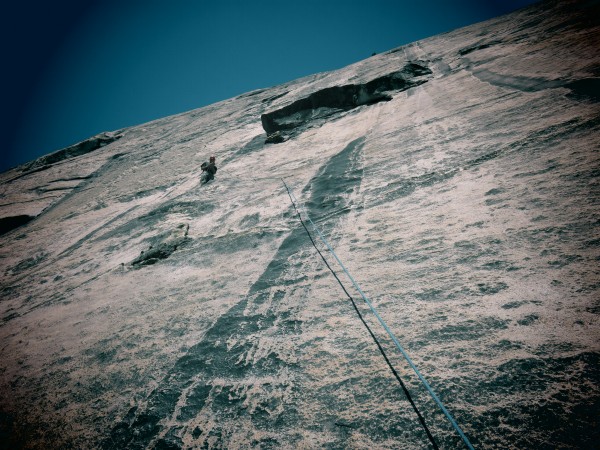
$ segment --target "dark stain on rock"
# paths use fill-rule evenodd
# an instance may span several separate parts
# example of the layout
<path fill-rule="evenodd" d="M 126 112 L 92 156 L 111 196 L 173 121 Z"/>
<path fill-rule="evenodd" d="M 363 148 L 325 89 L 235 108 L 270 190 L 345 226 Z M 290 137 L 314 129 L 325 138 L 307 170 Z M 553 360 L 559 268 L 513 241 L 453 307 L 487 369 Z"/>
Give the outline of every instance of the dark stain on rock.
<path fill-rule="evenodd" d="M 314 220 L 319 220 L 333 213 L 346 212 L 348 204 L 348 196 L 359 187 L 363 176 L 363 170 L 359 160 L 364 143 L 364 136 L 351 142 L 339 153 L 333 156 L 319 171 L 304 190 L 305 192 L 310 191 L 311 195 L 306 205 L 310 217 Z"/>
<path fill-rule="evenodd" d="M 260 215 L 259 213 L 255 213 L 250 215 L 246 215 L 240 222 L 240 227 L 243 228 L 250 228 L 257 225 L 259 223 L 260 219 Z"/>
<path fill-rule="evenodd" d="M 311 245 L 304 231 L 299 225 L 286 237 L 258 280 L 250 288 L 246 297 L 217 319 L 200 342 L 193 346 L 177 362 L 148 398 L 144 410 L 131 409 L 128 415 L 113 427 L 109 437 L 102 443 L 102 448 L 147 448 L 156 438 L 162 427 L 160 423 L 163 418 L 172 416 L 179 403 L 178 420 L 189 421 L 204 408 L 211 408 L 223 420 L 236 420 L 241 417 L 249 418 L 257 429 L 285 429 L 295 427 L 300 417 L 293 404 L 286 403 L 274 393 L 281 388 L 280 382 L 259 383 L 262 377 L 275 377 L 284 369 L 295 370 L 293 365 L 274 350 L 260 358 L 252 357 L 256 339 L 264 334 L 289 336 L 301 332 L 301 324 L 292 311 L 280 310 L 280 304 L 290 289 L 302 288 L 297 286 L 306 279 L 295 258 L 302 249 Z M 343 190 L 337 195 L 335 204 L 345 203 L 343 197 L 354 190 L 360 183 L 362 173 L 357 169 L 363 138 L 352 142 L 326 163 L 309 184 L 312 194 L 308 207 L 310 214 L 319 215 L 323 207 L 334 206 L 328 204 L 326 190 L 341 186 Z M 238 383 L 254 383 L 263 393 L 259 405 L 251 414 L 243 404 L 244 400 L 238 390 Z M 181 446 L 182 428 L 173 426 L 159 442 L 163 445 Z M 205 432 L 197 428 L 189 431 L 195 439 L 222 439 L 222 426 L 218 425 L 211 430 Z M 257 215 L 244 218 L 249 224 L 259 219 Z M 258 313 L 251 310 L 262 305 L 270 305 Z M 215 382 L 216 378 L 229 380 L 223 385 Z M 227 344 L 230 339 L 234 341 L 233 345 Z"/>
<path fill-rule="evenodd" d="M 467 47 L 458 51 L 459 55 L 463 56 L 475 51 L 485 49 L 498 44 L 502 42 L 498 40 L 497 40 L 489 42 L 477 44 Z"/>
<path fill-rule="evenodd" d="M 186 242 L 189 228 L 189 225 L 185 224 L 180 224 L 176 229 L 172 231 L 168 237 L 163 241 L 151 246 L 148 250 L 142 252 L 137 258 L 132 261 L 131 265 L 135 267 L 140 267 L 154 264 L 161 260 L 166 259 L 182 245 Z"/>
<path fill-rule="evenodd" d="M 37 265 L 48 257 L 48 253 L 43 252 L 33 256 L 29 257 L 23 260 L 8 270 L 9 271 L 14 274 L 19 273 L 36 266 Z"/>
<path fill-rule="evenodd" d="M 247 155 L 254 152 L 262 150 L 264 148 L 265 140 L 264 135 L 261 134 L 256 136 L 236 151 L 230 156 L 223 159 L 223 165 L 239 157 Z"/>
<path fill-rule="evenodd" d="M 597 422 L 597 412 L 600 405 L 597 395 L 590 395 L 589 389 L 585 388 L 575 392 L 570 387 L 571 379 L 576 378 L 581 386 L 596 386 L 600 376 L 599 354 L 594 352 L 583 352 L 565 357 L 540 357 L 512 359 L 500 365 L 492 376 L 475 381 L 475 388 L 465 393 L 465 402 L 475 405 L 490 401 L 498 395 L 504 395 L 507 389 L 517 394 L 523 393 L 526 398 L 536 395 L 539 400 L 533 403 L 524 399 L 511 404 L 510 410 L 505 406 L 500 406 L 487 412 L 476 420 L 475 425 L 486 423 L 488 427 L 517 426 L 522 422 L 531 423 L 531 428 L 534 432 L 514 436 L 514 448 L 539 448 L 542 441 L 544 448 L 593 448 L 597 433 L 590 432 L 588 424 Z M 580 402 L 573 408 L 565 407 L 572 395 L 582 396 Z M 501 436 L 497 436 L 488 441 L 490 447 L 502 447 Z"/>
<path fill-rule="evenodd" d="M 179 213 L 180 214 L 187 214 L 195 217 L 209 213 L 214 210 L 215 206 L 213 203 L 206 201 L 188 201 L 184 202 L 169 202 L 153 210 L 139 219 L 143 221 L 149 220 L 152 223 L 162 220 L 167 214 Z"/>
<path fill-rule="evenodd" d="M 117 197 L 117 201 L 125 203 L 152 195 L 158 192 L 163 192 L 167 190 L 167 186 L 158 186 L 153 188 L 123 195 Z"/>

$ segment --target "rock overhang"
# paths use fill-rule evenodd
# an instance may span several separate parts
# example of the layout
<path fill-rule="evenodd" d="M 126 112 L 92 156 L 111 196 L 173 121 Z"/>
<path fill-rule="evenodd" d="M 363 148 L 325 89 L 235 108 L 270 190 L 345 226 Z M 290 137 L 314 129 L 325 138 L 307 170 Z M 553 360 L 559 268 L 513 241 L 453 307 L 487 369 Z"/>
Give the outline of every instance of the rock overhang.
<path fill-rule="evenodd" d="M 401 70 L 395 71 L 363 83 L 332 86 L 318 90 L 283 107 L 261 115 L 262 126 L 268 136 L 276 133 L 290 135 L 296 135 L 303 131 L 307 126 L 332 118 L 338 114 L 360 107 L 391 100 L 394 94 L 420 85 L 427 82 L 432 77 L 432 71 L 424 62 L 407 62 Z M 284 142 L 285 138 L 271 138 L 269 142 L 274 143 Z"/>

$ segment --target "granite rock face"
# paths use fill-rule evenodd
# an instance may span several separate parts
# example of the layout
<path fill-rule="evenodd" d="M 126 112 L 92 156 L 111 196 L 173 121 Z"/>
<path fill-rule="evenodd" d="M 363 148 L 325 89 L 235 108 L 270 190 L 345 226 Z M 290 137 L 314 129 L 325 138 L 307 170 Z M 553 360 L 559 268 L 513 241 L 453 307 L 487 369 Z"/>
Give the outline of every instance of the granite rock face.
<path fill-rule="evenodd" d="M 117 132 L 0 174 L 0 440 L 8 448 L 430 448 L 430 443 L 406 397 L 335 278 L 323 263 L 298 219 L 281 178 L 291 187 L 306 214 L 316 223 L 476 448 L 592 448 L 597 441 L 600 367 L 600 147 L 599 143 L 600 13 L 594 2 L 551 1 L 502 17 L 400 47 L 333 72 L 322 73 Z M 357 303 L 442 448 L 460 448 L 460 440 L 363 303 Z M 200 186 L 200 163 L 215 154 L 219 171 L 211 183 Z M 318 239 L 317 244 L 354 299 L 359 298 Z M 267 134 L 280 136 L 266 144 Z"/>
<path fill-rule="evenodd" d="M 374 104 L 383 101 L 390 101 L 393 97 L 388 92 L 393 91 L 397 93 L 419 85 L 428 81 L 425 76 L 433 74 L 430 70 L 411 61 L 402 70 L 382 76 L 363 84 L 355 84 L 327 87 L 298 100 L 282 108 L 261 115 L 261 119 L 264 130 L 269 135 L 286 130 L 306 129 L 308 127 L 314 127 L 316 123 L 322 124 L 327 120 L 331 120 L 338 114 L 362 106 Z"/>

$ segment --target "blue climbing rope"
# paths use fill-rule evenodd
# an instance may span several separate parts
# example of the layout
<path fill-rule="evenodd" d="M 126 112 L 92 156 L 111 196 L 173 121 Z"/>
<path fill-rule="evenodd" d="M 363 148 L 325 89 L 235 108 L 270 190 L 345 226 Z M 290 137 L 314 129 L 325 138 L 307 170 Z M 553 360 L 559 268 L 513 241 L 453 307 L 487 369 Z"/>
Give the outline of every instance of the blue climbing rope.
<path fill-rule="evenodd" d="M 307 213 L 304 210 L 304 215 L 312 226 L 319 237 L 336 260 L 346 275 L 385 330 L 417 376 L 450 423 L 462 439 L 469 450 L 474 450 L 469 440 L 448 410 L 446 408 L 408 355 L 391 330 L 366 296 L 358 284 L 346 268 L 333 249 Z M 295 207 L 303 209 L 292 191 L 283 178 L 281 179 L 286 188 Z"/>

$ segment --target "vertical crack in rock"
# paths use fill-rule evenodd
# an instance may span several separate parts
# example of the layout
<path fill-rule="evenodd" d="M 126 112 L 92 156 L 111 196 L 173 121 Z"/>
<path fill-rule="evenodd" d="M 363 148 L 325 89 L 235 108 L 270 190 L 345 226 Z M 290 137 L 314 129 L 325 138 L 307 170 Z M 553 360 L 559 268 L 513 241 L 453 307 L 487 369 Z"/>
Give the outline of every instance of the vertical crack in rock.
<path fill-rule="evenodd" d="M 363 169 L 359 160 L 364 142 L 364 136 L 348 144 L 344 150 L 334 156 L 324 165 L 303 192 L 311 191 L 311 195 L 306 204 L 310 217 L 316 222 L 347 212 L 349 207 L 348 196 L 360 185 L 363 175 Z"/>
<path fill-rule="evenodd" d="M 306 265 L 314 262 L 311 251 L 305 256 L 299 253 L 310 244 L 303 229 L 299 225 L 284 240 L 263 273 L 251 287 L 245 298 L 218 319 L 199 342 L 188 350 L 186 355 L 180 358 L 159 385 L 150 395 L 144 408 L 132 407 L 126 416 L 111 430 L 110 437 L 103 444 L 103 448 L 178 448 L 183 446 L 183 438 L 193 439 L 195 447 L 206 444 L 208 439 L 219 447 L 227 447 L 226 436 L 235 428 L 250 423 L 257 430 L 273 430 L 297 435 L 296 428 L 302 426 L 299 413 L 289 397 L 296 381 L 292 371 L 299 371 L 295 359 L 293 343 L 282 348 L 272 344 L 287 341 L 292 336 L 301 334 L 301 323 L 296 317 L 303 304 L 288 299 L 304 299 L 309 289 Z M 333 211 L 347 208 L 347 195 L 359 187 L 363 170 L 358 167 L 364 138 L 354 141 L 324 164 L 306 188 L 312 192 L 307 207 L 310 215 L 315 218 L 340 217 Z M 206 429 L 190 425 L 194 420 L 208 415 L 213 417 Z M 335 403 L 335 397 L 324 400 Z M 330 228 L 335 224 L 328 222 Z"/>

